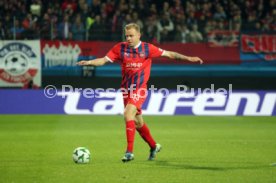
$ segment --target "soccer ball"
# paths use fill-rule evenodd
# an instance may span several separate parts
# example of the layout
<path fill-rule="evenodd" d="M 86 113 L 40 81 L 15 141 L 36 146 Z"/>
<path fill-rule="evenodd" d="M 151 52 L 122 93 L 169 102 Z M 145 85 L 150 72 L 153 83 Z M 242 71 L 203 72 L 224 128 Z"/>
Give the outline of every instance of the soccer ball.
<path fill-rule="evenodd" d="M 76 148 L 73 152 L 73 161 L 76 163 L 80 164 L 84 164 L 89 163 L 90 159 L 90 155 L 91 155 L 89 150 L 85 147 L 80 147 Z"/>
<path fill-rule="evenodd" d="M 16 76 L 24 74 L 28 69 L 28 61 L 26 57 L 23 54 L 19 53 L 13 53 L 9 55 L 8 55 L 6 59 L 5 60 L 5 65 L 6 71 L 7 71 L 12 75 Z"/>

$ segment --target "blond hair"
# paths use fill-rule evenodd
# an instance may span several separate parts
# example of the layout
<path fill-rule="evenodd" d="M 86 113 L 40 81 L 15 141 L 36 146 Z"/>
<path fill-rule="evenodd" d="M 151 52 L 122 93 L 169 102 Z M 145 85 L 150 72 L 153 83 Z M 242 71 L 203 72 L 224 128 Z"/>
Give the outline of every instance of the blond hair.
<path fill-rule="evenodd" d="M 125 25 L 124 29 L 127 30 L 131 29 L 132 28 L 136 30 L 136 31 L 140 33 L 140 26 L 138 24 L 134 23 L 130 23 L 126 25 Z"/>

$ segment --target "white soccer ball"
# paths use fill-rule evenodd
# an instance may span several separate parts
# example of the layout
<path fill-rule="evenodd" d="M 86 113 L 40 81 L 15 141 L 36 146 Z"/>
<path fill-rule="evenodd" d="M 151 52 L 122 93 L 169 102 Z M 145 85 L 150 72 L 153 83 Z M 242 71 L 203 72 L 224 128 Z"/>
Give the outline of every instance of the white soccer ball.
<path fill-rule="evenodd" d="M 84 164 L 89 163 L 91 154 L 90 155 L 90 151 L 85 147 L 80 147 L 76 148 L 73 152 L 73 161 L 76 163 L 80 164 Z"/>
<path fill-rule="evenodd" d="M 24 74 L 28 69 L 28 60 L 23 54 L 15 52 L 7 56 L 5 60 L 5 65 L 6 71 L 10 73 L 12 75 L 16 76 Z"/>

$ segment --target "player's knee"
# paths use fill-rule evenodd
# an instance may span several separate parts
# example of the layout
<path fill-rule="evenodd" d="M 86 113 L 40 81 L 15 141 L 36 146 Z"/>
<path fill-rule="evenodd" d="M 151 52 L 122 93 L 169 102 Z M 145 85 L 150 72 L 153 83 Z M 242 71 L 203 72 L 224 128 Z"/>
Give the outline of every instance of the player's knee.
<path fill-rule="evenodd" d="M 140 121 L 136 121 L 135 126 L 136 124 L 136 128 L 138 128 L 138 129 L 142 127 L 144 123 Z"/>
<path fill-rule="evenodd" d="M 124 113 L 124 117 L 125 121 L 134 120 L 135 116 L 132 111 L 128 110 L 125 110 Z"/>
<path fill-rule="evenodd" d="M 124 115 L 125 121 L 126 121 L 130 120 L 131 114 L 130 116 L 130 112 L 127 110 L 124 111 Z"/>

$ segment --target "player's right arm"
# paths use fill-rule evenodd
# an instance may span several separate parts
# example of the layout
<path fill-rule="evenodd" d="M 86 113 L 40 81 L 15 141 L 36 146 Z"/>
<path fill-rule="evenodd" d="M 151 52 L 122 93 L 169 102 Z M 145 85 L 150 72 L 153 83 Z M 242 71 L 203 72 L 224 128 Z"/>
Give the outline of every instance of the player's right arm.
<path fill-rule="evenodd" d="M 83 60 L 76 63 L 77 65 L 82 66 L 102 66 L 106 64 L 108 62 L 109 62 L 107 58 L 105 57 L 101 57 L 103 58 L 99 58 L 92 60 Z"/>
<path fill-rule="evenodd" d="M 115 61 L 120 60 L 120 55 L 121 43 L 116 44 L 110 51 L 109 49 L 109 51 L 105 57 L 99 58 L 92 60 L 86 60 L 88 61 L 83 60 L 78 62 L 77 65 L 82 66 L 102 66 L 106 64 L 107 62 L 111 62 L 111 63 Z"/>

